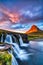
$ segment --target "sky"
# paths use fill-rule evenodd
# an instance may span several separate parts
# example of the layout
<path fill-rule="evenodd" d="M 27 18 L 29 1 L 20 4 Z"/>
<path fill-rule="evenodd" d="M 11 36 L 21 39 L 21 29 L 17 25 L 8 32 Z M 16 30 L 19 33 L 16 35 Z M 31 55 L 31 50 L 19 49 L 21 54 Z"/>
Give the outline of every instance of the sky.
<path fill-rule="evenodd" d="M 4 28 L 17 29 L 21 30 L 19 29 L 23 30 L 21 29 L 25 30 L 29 29 L 32 25 L 36 25 L 41 29 L 43 30 L 43 0 L 0 0 L 0 29 L 1 27 Z"/>

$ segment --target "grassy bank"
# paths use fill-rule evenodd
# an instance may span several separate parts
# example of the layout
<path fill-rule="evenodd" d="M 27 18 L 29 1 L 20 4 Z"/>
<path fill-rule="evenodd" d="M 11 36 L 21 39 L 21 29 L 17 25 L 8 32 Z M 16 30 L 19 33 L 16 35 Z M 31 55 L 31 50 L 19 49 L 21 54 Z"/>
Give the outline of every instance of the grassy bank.
<path fill-rule="evenodd" d="M 0 50 L 0 65 L 12 65 L 12 61 L 11 63 L 12 60 L 12 58 L 11 54 L 8 53 L 8 50 L 4 50 L 8 48 L 8 46 L 2 50 Z M 5 45 L 4 43 L 0 42 L 0 46 L 4 44 Z"/>
<path fill-rule="evenodd" d="M 6 51 L 2 52 L 1 50 L 0 53 L 0 65 L 11 65 L 11 55 Z"/>
<path fill-rule="evenodd" d="M 43 32 L 36 32 L 38 33 L 34 33 L 28 34 L 28 40 L 40 39 L 43 39 Z"/>

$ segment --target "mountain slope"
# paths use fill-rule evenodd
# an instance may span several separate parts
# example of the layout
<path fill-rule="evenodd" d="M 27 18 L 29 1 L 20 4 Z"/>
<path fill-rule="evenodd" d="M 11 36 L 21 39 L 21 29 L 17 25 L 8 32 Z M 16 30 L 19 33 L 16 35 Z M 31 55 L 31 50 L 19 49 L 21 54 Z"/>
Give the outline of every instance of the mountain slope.
<path fill-rule="evenodd" d="M 30 28 L 31 29 L 26 32 L 28 34 L 29 33 L 40 32 L 41 30 L 35 25 L 34 25 Z"/>

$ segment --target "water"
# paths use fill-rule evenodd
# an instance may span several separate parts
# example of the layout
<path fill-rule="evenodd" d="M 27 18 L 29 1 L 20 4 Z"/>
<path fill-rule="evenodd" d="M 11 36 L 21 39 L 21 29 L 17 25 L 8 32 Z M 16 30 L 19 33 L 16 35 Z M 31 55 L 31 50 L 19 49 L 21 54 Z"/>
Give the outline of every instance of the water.
<path fill-rule="evenodd" d="M 4 49 L 5 47 L 6 46 L 1 47 L 3 46 L 0 46 L 0 49 Z"/>
<path fill-rule="evenodd" d="M 19 65 L 25 65 L 23 64 L 28 65 L 43 65 L 43 40 L 38 41 L 40 40 L 36 41 L 38 40 L 34 41 L 31 41 L 29 42 L 30 46 L 29 44 L 30 47 L 27 46 L 25 49 L 21 49 L 24 50 L 22 54 L 19 54 L 18 58 L 16 58 Z M 26 50 L 27 48 L 27 52 Z M 21 50 L 20 51 L 21 53 Z M 24 52 L 25 52 L 25 53 L 24 54 Z"/>
<path fill-rule="evenodd" d="M 39 39 L 41 40 L 30 41 L 30 45 L 31 49 L 30 51 L 34 53 L 33 57 L 32 58 L 33 65 L 43 65 L 43 39 Z"/>
<path fill-rule="evenodd" d="M 21 35 L 19 35 L 20 39 L 19 37 L 20 46 L 23 47 L 28 47 L 30 45 L 26 43 L 27 44 L 24 43 L 22 38 Z"/>
<path fill-rule="evenodd" d="M 11 38 L 10 39 L 9 43 L 6 41 L 8 44 L 12 44 L 12 54 L 11 52 L 12 56 L 12 65 L 43 65 L 43 39 L 41 39 L 30 41 L 29 41 L 28 45 L 27 43 L 23 43 L 23 41 L 21 37 L 21 35 L 19 40 L 20 44 L 20 45 L 16 42 L 17 43 L 13 43 L 12 40 L 11 36 L 10 35 L 6 36 Z M 15 40 L 17 41 L 16 38 Z M 7 39 L 8 41 L 8 38 Z"/>
<path fill-rule="evenodd" d="M 14 56 L 12 54 L 12 65 L 18 65 L 18 63 Z"/>

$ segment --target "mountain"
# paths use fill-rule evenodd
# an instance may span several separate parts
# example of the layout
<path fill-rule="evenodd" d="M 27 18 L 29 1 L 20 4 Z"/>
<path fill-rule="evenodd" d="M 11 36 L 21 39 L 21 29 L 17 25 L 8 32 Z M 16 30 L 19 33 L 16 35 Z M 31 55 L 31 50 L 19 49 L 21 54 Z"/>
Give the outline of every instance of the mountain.
<path fill-rule="evenodd" d="M 42 31 L 35 25 L 31 25 L 33 26 L 26 32 L 27 34 L 30 33 Z"/>

